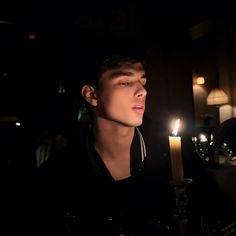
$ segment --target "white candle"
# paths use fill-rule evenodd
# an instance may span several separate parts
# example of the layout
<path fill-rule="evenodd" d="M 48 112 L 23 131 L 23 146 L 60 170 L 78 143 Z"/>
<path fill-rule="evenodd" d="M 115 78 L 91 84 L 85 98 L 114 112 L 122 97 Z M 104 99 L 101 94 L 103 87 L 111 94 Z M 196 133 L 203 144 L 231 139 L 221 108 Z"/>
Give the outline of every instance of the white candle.
<path fill-rule="evenodd" d="M 171 160 L 172 178 L 174 183 L 183 183 L 184 181 L 183 165 L 182 160 L 181 141 L 181 137 L 177 135 L 178 130 L 180 121 L 179 118 L 176 122 L 175 128 L 173 132 L 172 131 L 173 136 L 169 136 L 170 155 Z"/>

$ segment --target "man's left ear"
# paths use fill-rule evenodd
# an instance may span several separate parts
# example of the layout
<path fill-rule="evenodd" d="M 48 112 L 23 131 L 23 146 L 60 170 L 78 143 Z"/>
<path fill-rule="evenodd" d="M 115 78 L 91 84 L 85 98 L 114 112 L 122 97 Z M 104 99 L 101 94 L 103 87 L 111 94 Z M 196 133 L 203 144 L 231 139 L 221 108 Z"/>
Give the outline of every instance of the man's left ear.
<path fill-rule="evenodd" d="M 84 85 L 81 90 L 81 94 L 86 101 L 91 105 L 93 106 L 97 106 L 98 102 L 97 103 L 97 98 L 96 91 L 94 87 L 90 85 Z"/>

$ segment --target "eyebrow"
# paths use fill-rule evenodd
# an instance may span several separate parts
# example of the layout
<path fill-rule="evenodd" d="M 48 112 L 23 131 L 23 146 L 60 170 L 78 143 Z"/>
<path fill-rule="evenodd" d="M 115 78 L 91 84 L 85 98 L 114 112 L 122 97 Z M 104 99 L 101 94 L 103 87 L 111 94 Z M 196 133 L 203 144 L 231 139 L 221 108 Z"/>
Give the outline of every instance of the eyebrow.
<path fill-rule="evenodd" d="M 110 76 L 111 80 L 112 79 L 124 76 L 132 76 L 135 74 L 133 72 L 129 71 L 117 71 L 113 72 Z M 146 76 L 144 72 L 143 75 L 142 74 L 141 78 L 146 78 Z"/>

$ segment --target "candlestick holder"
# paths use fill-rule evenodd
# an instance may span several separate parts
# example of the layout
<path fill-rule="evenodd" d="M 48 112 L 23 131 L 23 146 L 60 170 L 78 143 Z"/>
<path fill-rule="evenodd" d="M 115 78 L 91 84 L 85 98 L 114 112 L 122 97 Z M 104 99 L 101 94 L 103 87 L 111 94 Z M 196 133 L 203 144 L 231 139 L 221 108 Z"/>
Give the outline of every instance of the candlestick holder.
<path fill-rule="evenodd" d="M 174 218 L 176 219 L 179 226 L 179 235 L 182 236 L 187 236 L 187 225 L 190 215 L 190 213 L 188 209 L 188 197 L 186 191 L 187 186 L 191 183 L 192 183 L 193 180 L 188 178 L 185 178 L 184 181 L 179 182 L 173 181 L 171 181 L 171 186 L 173 187 L 174 191 L 174 195 L 176 210 L 175 208 Z"/>

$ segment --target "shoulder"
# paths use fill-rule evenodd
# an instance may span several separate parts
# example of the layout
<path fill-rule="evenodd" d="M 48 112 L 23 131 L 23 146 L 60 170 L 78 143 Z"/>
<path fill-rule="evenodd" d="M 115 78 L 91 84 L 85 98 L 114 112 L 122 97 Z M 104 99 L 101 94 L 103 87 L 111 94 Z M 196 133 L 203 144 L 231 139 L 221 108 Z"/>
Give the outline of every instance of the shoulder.
<path fill-rule="evenodd" d="M 62 173 L 67 174 L 71 172 L 76 166 L 77 170 L 86 159 L 87 152 L 86 154 L 86 141 L 85 143 L 86 138 L 83 139 L 79 137 L 71 137 L 69 138 L 68 138 L 66 147 L 60 149 L 54 150 L 50 156 L 38 169 L 38 173 L 41 175 L 41 174 L 46 175 L 62 175 Z"/>
<path fill-rule="evenodd" d="M 143 122 L 142 126 L 138 127 L 143 137 L 145 144 L 147 152 L 147 156 L 144 163 L 144 170 L 146 174 L 152 179 L 156 179 L 159 181 L 169 181 L 171 171 L 170 170 L 169 146 L 168 141 L 168 135 L 166 125 L 164 121 L 163 122 L 159 121 L 155 121 L 151 119 L 146 117 Z"/>
<path fill-rule="evenodd" d="M 140 131 L 142 134 L 147 149 L 147 153 L 152 156 L 159 157 L 158 159 L 163 158 L 167 159 L 166 156 L 167 156 L 169 151 L 168 136 L 167 127 L 166 122 L 162 121 L 155 121 L 150 118 L 146 117 L 144 117 L 144 121 L 142 125 L 143 126 L 138 127 Z"/>

